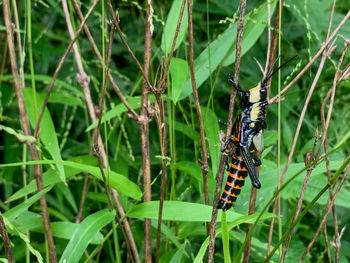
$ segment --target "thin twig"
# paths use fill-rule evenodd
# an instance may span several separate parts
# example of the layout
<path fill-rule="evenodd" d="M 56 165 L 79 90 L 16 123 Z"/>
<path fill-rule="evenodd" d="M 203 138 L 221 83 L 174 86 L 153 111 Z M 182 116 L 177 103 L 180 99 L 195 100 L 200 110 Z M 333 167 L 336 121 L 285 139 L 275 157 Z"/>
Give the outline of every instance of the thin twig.
<path fill-rule="evenodd" d="M 292 158 L 295 148 L 297 139 L 299 138 L 299 134 L 304 118 L 307 109 L 313 93 L 324 66 L 324 64 L 328 55 L 329 54 L 325 53 L 323 54 L 318 70 L 314 79 L 311 86 L 299 119 L 298 123 L 294 137 L 292 147 L 290 151 L 289 157 L 290 157 L 288 160 Z M 307 184 L 309 178 L 312 170 L 308 170 L 308 171 L 304 181 L 298 202 L 297 208 L 294 214 L 294 216 L 292 221 L 293 223 L 296 219 L 300 211 L 303 199 Z M 293 232 L 291 231 L 288 236 L 285 243 L 280 261 L 281 262 L 283 262 L 285 257 L 288 246 Z M 281 178 L 281 183 L 283 182 L 286 171 L 287 165 Z"/>
<path fill-rule="evenodd" d="M 3 218 L 0 212 L 0 234 L 4 243 L 5 251 L 7 256 L 8 262 L 12 263 L 16 262 L 14 260 L 13 252 L 12 251 L 11 244 L 6 228 Z"/>
<path fill-rule="evenodd" d="M 319 234 L 325 223 L 328 215 L 331 210 L 332 205 L 333 206 L 337 196 L 346 178 L 350 168 L 350 165 L 348 165 L 341 180 L 331 201 L 327 206 L 325 210 L 325 212 L 320 224 L 314 235 L 299 261 L 299 263 L 303 262 L 303 261 L 309 252 Z"/>
<path fill-rule="evenodd" d="M 212 215 L 210 225 L 210 236 L 208 254 L 208 263 L 213 263 L 214 261 L 215 240 L 215 236 L 218 210 L 217 205 L 219 201 L 222 184 L 223 176 L 227 159 L 227 155 L 222 154 L 220 158 L 220 163 L 217 178 L 214 200 L 213 204 Z M 241 55 L 241 50 L 243 33 L 244 19 L 245 12 L 246 2 L 245 0 L 240 0 L 239 18 L 237 24 L 237 31 L 236 52 L 234 80 L 237 84 L 238 82 L 240 69 Z M 230 98 L 229 111 L 228 122 L 226 136 L 227 141 L 230 137 L 232 132 L 233 120 L 233 115 L 236 93 L 236 91 L 233 87 Z"/>
<path fill-rule="evenodd" d="M 39 134 L 40 124 L 45 109 L 50 95 L 54 84 L 63 65 L 66 58 L 83 28 L 84 25 L 98 2 L 98 0 L 94 0 L 93 4 L 92 5 L 88 11 L 86 15 L 82 21 L 80 26 L 77 31 L 67 48 L 58 65 L 55 71 L 47 90 L 43 104 L 38 118 L 36 124 L 34 132 L 34 138 L 38 138 Z"/>
<path fill-rule="evenodd" d="M 143 165 L 143 178 L 144 202 L 148 202 L 151 201 L 151 171 L 150 156 L 149 133 L 149 123 L 152 117 L 150 115 L 150 106 L 149 102 L 148 97 L 150 86 L 148 78 L 149 78 L 150 67 L 151 53 L 152 33 L 151 29 L 152 23 L 152 17 L 151 13 L 152 5 L 152 0 L 148 0 L 147 3 L 146 19 L 145 34 L 144 57 L 144 63 L 143 72 L 141 68 L 141 71 L 144 76 L 142 88 L 142 97 L 140 117 L 138 122 L 140 126 L 141 138 L 142 155 Z M 152 238 L 151 219 L 145 217 L 144 221 L 145 241 L 144 239 L 145 246 L 144 250 L 145 256 L 145 262 L 148 263 L 152 262 Z M 119 25 L 117 21 L 115 21 L 118 32 L 124 44 L 129 49 L 126 43 L 123 39 Z M 112 7 L 110 4 L 110 10 Z M 131 53 L 132 57 L 133 55 L 132 51 Z M 110 0 L 107 1 L 110 3 Z"/>
<path fill-rule="evenodd" d="M 283 11 L 283 8 L 278 8 L 280 7 L 280 5 L 283 7 L 283 0 L 279 1 L 278 0 L 275 19 L 273 36 L 272 38 L 271 49 L 268 63 L 269 67 L 272 65 L 275 59 L 276 52 L 277 48 L 277 44 L 279 36 L 279 20 L 280 14 L 281 16 L 280 11 Z M 267 245 L 267 255 L 269 254 L 270 246 L 271 246 L 274 223 L 275 217 L 272 217 L 271 220 L 270 224 L 268 240 Z M 272 80 L 272 78 L 271 77 L 269 81 L 268 79 L 267 88 L 267 98 L 269 98 L 270 90 L 270 84 Z M 275 213 L 277 204 L 278 200 L 277 201 L 277 202 L 274 202 L 272 211 L 273 215 Z M 277 199 L 279 198 L 278 196 Z"/>
<path fill-rule="evenodd" d="M 139 116 L 130 105 L 127 101 L 117 85 L 114 80 L 110 72 L 108 72 L 108 77 L 111 83 L 114 90 L 119 98 L 129 111 L 132 115 L 133 118 L 137 120 Z M 87 25 L 85 23 L 84 25 L 84 30 L 93 49 L 101 65 L 103 65 L 104 62 L 95 42 L 93 38 Z M 76 0 L 73 0 L 74 7 L 78 16 L 81 21 L 83 21 L 83 15 L 78 4 Z"/>
<path fill-rule="evenodd" d="M 189 61 L 192 87 L 194 100 L 198 118 L 199 128 L 201 141 L 202 155 L 201 166 L 203 177 L 203 182 L 205 202 L 206 205 L 209 205 L 209 197 L 208 180 L 207 176 L 208 172 L 208 157 L 205 139 L 205 135 L 203 122 L 198 93 L 195 78 L 194 60 L 193 41 L 193 36 L 192 13 L 192 0 L 188 0 L 188 29 L 189 51 Z M 209 221 L 206 225 L 207 229 L 207 235 L 209 235 Z"/>
<path fill-rule="evenodd" d="M 3 0 L 3 6 L 4 20 L 6 29 L 10 59 L 15 91 L 17 99 L 20 117 L 21 126 L 23 131 L 24 135 L 31 135 L 30 125 L 25 107 L 23 94 L 19 79 L 18 70 L 16 59 L 12 24 L 11 20 L 9 0 Z M 40 204 L 42 212 L 44 227 L 48 245 L 50 260 L 51 258 L 51 262 L 56 263 L 57 259 L 55 247 L 51 229 L 50 225 L 50 221 L 45 194 L 40 199 Z M 34 174 L 36 181 L 38 192 L 40 192 L 43 188 L 43 183 L 42 176 L 41 165 L 34 165 Z M 33 161 L 39 160 L 39 155 L 35 144 L 31 143 L 28 144 L 30 151 L 31 156 Z"/>
<path fill-rule="evenodd" d="M 271 99 L 269 100 L 269 104 L 271 104 L 277 102 L 279 96 L 281 96 L 299 80 L 302 76 L 310 67 L 316 60 L 324 51 L 328 45 L 337 34 L 341 28 L 350 16 L 350 11 L 348 11 L 348 12 L 341 21 L 331 35 L 322 45 L 318 52 L 316 54 L 309 62 L 300 72 L 281 92 Z"/>
<path fill-rule="evenodd" d="M 152 87 L 152 86 L 149 81 L 149 77 L 142 67 L 140 63 L 127 43 L 121 30 L 119 26 L 119 16 L 117 16 L 113 10 L 112 4 L 110 0 L 107 0 L 107 5 L 114 24 L 121 39 L 128 52 L 134 61 L 141 73 L 142 73 L 144 80 L 149 88 Z M 148 1 L 152 1 L 153 0 L 148 0 L 147 2 L 148 4 Z M 150 16 L 147 16 L 147 20 L 149 17 Z M 148 20 L 147 23 L 149 22 Z"/>
<path fill-rule="evenodd" d="M 158 263 L 159 260 L 160 250 L 161 227 L 163 210 L 164 199 L 166 180 L 166 159 L 165 157 L 167 153 L 166 140 L 166 132 L 165 115 L 164 104 L 163 100 L 162 95 L 165 91 L 167 86 L 165 81 L 173 54 L 175 47 L 176 42 L 180 28 L 184 10 L 186 0 L 183 0 L 173 40 L 171 50 L 169 54 L 168 60 L 164 71 L 161 72 L 160 80 L 157 84 L 157 88 L 153 90 L 156 97 L 156 102 L 155 104 L 158 108 L 159 112 L 156 111 L 157 121 L 160 137 L 162 159 L 161 182 L 160 197 L 158 219 L 157 233 L 156 250 L 156 257 L 155 262 Z M 161 64 L 159 67 L 161 68 Z"/>
<path fill-rule="evenodd" d="M 78 83 L 82 86 L 87 104 L 91 122 L 95 122 L 97 119 L 96 114 L 92 100 L 90 92 L 89 85 L 90 79 L 85 72 L 82 65 L 80 53 L 79 53 L 78 49 L 75 49 L 76 44 L 73 45 L 74 54 L 76 59 L 78 71 L 77 80 L 78 78 Z M 115 189 L 112 189 L 112 193 L 119 213 L 121 218 L 124 218 L 123 224 L 127 238 L 125 238 L 125 242 L 129 248 L 129 243 L 135 259 L 137 263 L 141 262 L 139 256 L 131 229 L 128 221 L 125 217 L 125 213 L 123 208 L 119 200 L 118 195 Z M 82 22 L 85 32 L 88 37 L 99 60 L 101 64 L 104 64 L 102 57 L 90 33 L 88 26 L 84 22 L 83 24 L 84 19 L 83 15 L 76 1 L 77 0 L 73 0 L 74 7 L 79 18 Z M 103 161 L 103 165 L 106 169 L 108 166 L 107 157 L 100 134 L 99 132 L 95 132 L 97 139 L 97 145 L 99 152 L 100 157 Z M 127 102 L 121 93 L 118 87 L 113 80 L 109 70 L 106 70 L 106 73 L 114 88 L 117 94 L 129 110 L 134 116 L 138 116 Z M 79 212 L 76 220 L 80 220 L 82 213 L 84 205 L 87 187 L 88 180 L 87 175 L 85 175 L 83 191 Z M 67 23 L 71 39 L 73 38 L 74 34 L 72 29 L 70 19 Z M 69 17 L 68 12 L 66 18 L 68 21 Z M 111 52 L 111 46 L 108 51 Z M 108 69 L 108 62 L 106 67 Z M 111 56 L 109 53 L 109 57 Z"/>

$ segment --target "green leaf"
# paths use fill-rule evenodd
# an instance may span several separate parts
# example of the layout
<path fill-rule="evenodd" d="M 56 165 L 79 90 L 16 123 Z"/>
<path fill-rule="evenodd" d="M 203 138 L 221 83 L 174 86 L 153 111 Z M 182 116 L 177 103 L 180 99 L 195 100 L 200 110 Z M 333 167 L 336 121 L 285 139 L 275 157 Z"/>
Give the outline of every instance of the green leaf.
<path fill-rule="evenodd" d="M 235 49 L 236 39 L 237 23 L 232 24 L 214 41 L 196 58 L 194 62 L 196 83 L 198 89 L 212 73 L 216 70 L 221 63 L 225 66 L 231 65 L 235 60 Z M 267 24 L 267 2 L 264 2 L 262 5 L 245 16 L 245 21 L 243 38 L 242 43 L 242 56 L 253 46 L 263 32 Z M 192 89 L 190 76 L 188 76 L 180 96 L 178 100 L 184 99 L 192 93 Z M 274 1 L 271 5 L 271 14 L 273 13 L 277 1 Z M 209 60 L 211 63 L 211 70 L 209 66 Z M 210 60 L 209 57 L 209 47 L 210 49 Z"/>
<path fill-rule="evenodd" d="M 227 225 L 227 231 L 229 231 L 234 227 L 243 223 L 250 223 L 254 222 L 259 215 L 259 213 L 258 212 L 251 215 L 245 216 L 243 216 L 239 218 L 233 222 Z M 209 244 L 209 237 L 207 237 L 204 242 L 203 242 L 199 251 L 194 261 L 194 263 L 198 263 L 202 262 L 204 256 L 207 248 Z M 262 220 L 273 217 L 275 215 L 271 213 L 264 213 L 260 220 Z M 220 227 L 221 228 L 217 228 L 215 236 L 217 237 L 218 235 L 222 233 L 222 228 Z M 228 210 L 226 213 L 229 212 Z M 219 219 L 219 214 L 218 217 Z"/>
<path fill-rule="evenodd" d="M 71 85 L 66 82 L 59 79 L 56 79 L 54 85 L 54 90 L 62 88 L 70 92 L 71 93 L 73 93 L 72 96 L 77 96 L 84 99 L 84 95 L 81 89 L 77 87 Z M 47 84 L 48 85 L 51 81 L 53 76 L 41 75 L 36 74 L 34 77 L 35 82 L 43 82 L 43 84 Z M 13 81 L 13 76 L 11 75 L 6 75 L 2 76 L 2 81 Z M 29 74 L 24 74 L 24 79 L 30 81 L 33 77 Z"/>
<path fill-rule="evenodd" d="M 86 217 L 85 220 L 76 227 L 72 235 L 72 239 L 69 242 L 65 249 L 59 262 L 61 263 L 66 262 L 79 262 L 79 261 L 85 250 L 91 241 L 95 236 L 104 226 L 108 224 L 113 220 L 115 216 L 115 212 L 107 210 L 102 210 Z"/>
<path fill-rule="evenodd" d="M 181 262 L 185 249 L 186 243 L 184 243 L 177 251 L 172 258 L 170 262 L 171 263 L 176 263 Z"/>
<path fill-rule="evenodd" d="M 122 175 L 112 171 L 108 171 L 105 169 L 103 169 L 109 186 L 117 190 L 125 195 L 133 198 L 137 200 L 140 200 L 142 196 L 142 192 L 135 183 L 129 180 L 129 179 Z M 69 161 L 63 161 L 59 162 L 52 160 L 41 160 L 37 161 L 32 161 L 15 163 L 7 164 L 0 164 L 0 167 L 8 167 L 24 165 L 43 164 L 59 164 L 85 172 L 89 173 L 97 178 L 103 182 L 103 179 L 99 167 L 89 166 L 91 165 L 80 164 L 75 162 Z"/>
<path fill-rule="evenodd" d="M 163 211 L 163 215 L 162 220 L 181 221 L 186 221 L 207 222 L 211 221 L 212 207 L 206 205 L 195 203 L 184 202 L 178 201 L 164 201 Z M 139 204 L 133 207 L 127 214 L 128 217 L 135 218 L 145 218 L 158 219 L 159 201 L 152 201 Z M 235 221 L 247 217 L 232 211 L 226 211 L 227 218 L 227 222 Z M 218 213 L 218 221 L 221 222 L 221 215 L 222 211 L 220 210 Z"/>
<path fill-rule="evenodd" d="M 109 111 L 108 111 L 103 115 L 101 120 L 101 124 L 114 118 L 120 116 L 124 113 L 128 111 L 128 110 L 124 104 L 125 103 L 119 103 L 119 104 Z M 130 106 L 135 110 L 140 108 L 141 106 L 141 98 L 142 97 L 138 96 L 137 97 L 133 97 L 127 98 L 127 100 Z M 86 132 L 87 132 L 98 126 L 98 121 L 96 121 L 86 128 Z M 155 99 L 154 95 L 150 94 L 149 97 L 150 102 L 153 103 Z"/>
<path fill-rule="evenodd" d="M 161 223 L 161 232 L 171 241 L 179 248 L 181 247 L 180 241 L 179 243 L 177 236 L 173 233 L 174 232 L 165 225 L 167 224 Z M 158 229 L 158 220 L 151 220 L 151 224 L 153 228 Z"/>
<path fill-rule="evenodd" d="M 205 135 L 209 146 L 209 150 L 210 158 L 212 166 L 212 171 L 215 176 L 216 176 L 219 167 L 221 150 L 221 144 L 219 136 L 219 127 L 218 120 L 214 112 L 208 108 L 202 107 L 201 108 L 202 114 L 204 122 Z"/>
<path fill-rule="evenodd" d="M 78 98 L 71 95 L 62 93 L 58 93 L 52 92 L 50 95 L 48 102 L 51 103 L 58 103 L 67 105 L 72 106 L 78 106 L 83 107 L 83 105 L 82 100 Z"/>
<path fill-rule="evenodd" d="M 23 233 L 28 230 L 35 232 L 44 233 L 43 221 L 41 215 L 39 214 L 28 211 L 25 211 L 17 217 L 11 222 Z M 52 222 L 51 225 L 52 233 L 54 237 L 70 240 L 75 230 L 79 225 L 75 223 L 69 222 Z M 98 232 L 91 241 L 91 244 L 100 244 L 103 239 L 103 235 L 99 232 Z"/>
<path fill-rule="evenodd" d="M 203 176 L 201 168 L 196 164 L 194 162 L 184 161 L 180 161 L 182 162 L 178 162 L 173 165 L 175 167 L 181 171 L 186 173 L 193 177 L 200 182 L 203 183 Z M 209 189 L 213 194 L 214 192 L 216 183 L 213 177 L 211 172 L 207 174 L 208 178 L 208 183 Z"/>
<path fill-rule="evenodd" d="M 64 239 L 71 240 L 76 229 L 80 227 L 80 225 L 75 223 L 69 222 L 55 222 L 51 223 L 51 224 L 53 236 Z M 98 230 L 92 237 L 90 243 L 91 244 L 100 244 L 103 240 L 103 235 Z"/>
<path fill-rule="evenodd" d="M 26 234 L 17 229 L 17 227 L 13 225 L 9 219 L 3 213 L 2 217 L 3 215 L 4 222 L 6 226 L 6 228 L 8 228 L 10 232 L 14 233 L 18 236 L 25 242 L 26 246 L 30 252 L 31 253 L 36 257 L 37 261 L 37 262 L 42 263 L 43 261 L 43 259 L 39 251 L 38 251 L 32 247 L 31 243 Z M 1 216 L 1 212 L 0 214 Z"/>
<path fill-rule="evenodd" d="M 32 180 L 30 183 L 16 192 L 6 200 L 6 203 L 8 203 L 18 199 L 35 192 L 37 191 L 37 186 L 35 180 Z M 44 173 L 43 174 L 43 181 L 44 187 L 51 186 L 55 185 L 57 183 L 62 182 L 61 181 L 58 174 L 56 170 L 55 170 L 51 168 Z M 71 161 L 90 165 L 97 165 L 97 159 L 94 157 L 89 155 L 85 155 L 83 156 L 78 156 L 72 159 Z M 81 172 L 81 170 L 64 167 L 66 176 L 67 179 L 76 175 Z"/>
<path fill-rule="evenodd" d="M 178 21 L 180 13 L 182 2 L 183 1 L 173 1 L 173 3 L 168 15 L 166 23 L 163 32 L 162 37 L 161 48 L 162 50 L 166 55 L 170 53 Z M 179 31 L 174 50 L 180 45 L 184 37 L 187 30 L 188 24 L 188 22 L 187 1 L 186 1 Z"/>
<path fill-rule="evenodd" d="M 172 84 L 172 91 L 171 89 L 172 95 L 172 100 L 176 103 L 178 100 L 183 88 L 184 84 L 187 79 L 189 70 L 188 63 L 187 61 L 180 58 L 177 58 L 173 57 L 171 61 L 170 68 L 169 68 L 171 76 Z"/>
<path fill-rule="evenodd" d="M 51 116 L 46 107 L 44 113 L 42 119 L 40 123 L 40 139 L 51 156 L 53 160 L 62 161 L 57 136 Z M 35 128 L 37 119 L 40 113 L 43 104 L 44 98 L 44 94 L 37 93 L 36 95 L 37 109 L 35 109 L 34 104 L 34 100 L 32 90 L 28 88 L 24 88 L 23 92 L 25 103 L 25 105 L 29 120 L 32 128 Z M 65 174 L 63 166 L 61 164 L 57 164 L 56 166 L 59 172 L 60 180 L 65 183 Z"/>
<path fill-rule="evenodd" d="M 7 211 L 3 214 L 9 220 L 11 220 L 18 216 L 23 212 L 25 211 L 33 204 L 42 196 L 52 189 L 52 187 L 48 187 L 37 193 L 23 202 Z"/>

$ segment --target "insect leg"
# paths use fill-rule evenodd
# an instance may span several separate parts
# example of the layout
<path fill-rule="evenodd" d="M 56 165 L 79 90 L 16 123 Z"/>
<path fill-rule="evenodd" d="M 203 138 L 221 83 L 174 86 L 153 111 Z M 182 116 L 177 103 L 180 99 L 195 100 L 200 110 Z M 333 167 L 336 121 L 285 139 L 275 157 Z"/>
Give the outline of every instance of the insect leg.
<path fill-rule="evenodd" d="M 250 152 L 248 146 L 241 146 L 240 149 L 248 171 L 253 186 L 258 189 L 261 187 L 261 184 L 257 176 Z"/>

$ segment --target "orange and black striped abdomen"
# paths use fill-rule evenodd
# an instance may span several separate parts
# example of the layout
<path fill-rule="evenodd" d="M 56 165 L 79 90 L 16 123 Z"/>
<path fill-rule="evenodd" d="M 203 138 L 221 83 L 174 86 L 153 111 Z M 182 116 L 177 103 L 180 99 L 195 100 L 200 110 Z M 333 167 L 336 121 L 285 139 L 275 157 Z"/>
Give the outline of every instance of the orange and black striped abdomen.
<path fill-rule="evenodd" d="M 230 209 L 236 200 L 237 196 L 240 194 L 242 186 L 244 186 L 245 180 L 248 174 L 242 157 L 238 148 L 233 155 L 230 166 L 229 173 L 224 190 L 222 194 L 221 199 L 218 204 L 218 209 L 222 209 L 224 211 Z"/>

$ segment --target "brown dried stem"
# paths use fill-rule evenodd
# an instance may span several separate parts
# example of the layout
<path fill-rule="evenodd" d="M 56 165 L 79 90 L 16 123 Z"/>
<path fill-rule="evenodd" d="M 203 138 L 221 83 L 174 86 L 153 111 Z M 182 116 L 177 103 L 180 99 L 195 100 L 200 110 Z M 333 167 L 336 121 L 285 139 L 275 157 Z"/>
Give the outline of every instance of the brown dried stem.
<path fill-rule="evenodd" d="M 138 119 L 140 117 L 139 116 L 129 104 L 122 93 L 121 92 L 118 86 L 115 82 L 110 72 L 108 72 L 108 78 L 111 83 L 113 88 L 117 95 L 125 106 L 126 106 L 129 111 L 134 119 Z M 103 65 L 104 62 L 95 42 L 93 38 L 87 25 L 85 23 L 84 25 L 84 30 L 93 49 L 100 63 Z M 76 0 L 73 0 L 74 7 L 78 16 L 81 21 L 83 21 L 83 15 L 79 6 Z"/>
<path fill-rule="evenodd" d="M 214 199 L 213 206 L 212 214 L 210 226 L 210 236 L 208 254 L 208 263 L 214 263 L 215 238 L 216 226 L 217 220 L 217 216 L 218 212 L 217 205 L 219 201 L 222 184 L 223 176 L 228 156 L 226 154 L 222 154 L 220 158 L 220 163 L 218 172 Z M 242 39 L 243 35 L 244 17 L 246 4 L 246 0 L 241 0 L 240 3 L 239 17 L 237 25 L 237 34 L 235 66 L 234 80 L 237 84 L 238 82 L 240 68 Z M 236 91 L 233 87 L 230 98 L 229 111 L 228 122 L 226 136 L 227 141 L 230 137 L 232 132 L 233 120 L 233 115 L 236 93 Z"/>
<path fill-rule="evenodd" d="M 67 48 L 58 65 L 55 71 L 50 83 L 47 91 L 45 97 L 39 116 L 37 120 L 34 132 L 34 138 L 38 138 L 39 134 L 40 124 L 41 120 L 51 92 L 56 79 L 57 79 L 59 71 L 60 71 L 66 58 L 83 28 L 84 25 L 98 2 L 98 0 L 95 0 L 82 21 L 76 33 Z"/>
<path fill-rule="evenodd" d="M 0 234 L 3 240 L 6 254 L 8 259 L 8 262 L 12 263 L 16 262 L 14 260 L 13 252 L 12 251 L 11 244 L 6 228 L 3 218 L 0 212 Z"/>
<path fill-rule="evenodd" d="M 152 0 L 147 1 L 146 21 L 145 34 L 144 66 L 142 71 L 144 77 L 142 88 L 142 97 L 140 117 L 138 121 L 140 126 L 141 138 L 142 155 L 143 163 L 143 172 L 144 202 L 148 202 L 151 201 L 151 170 L 150 157 L 149 134 L 149 123 L 151 119 L 149 105 L 148 95 L 150 86 L 148 78 L 149 78 L 150 66 L 151 53 L 152 33 L 151 29 L 152 17 L 151 12 L 152 4 Z M 145 241 L 145 262 L 147 263 L 152 262 L 152 242 L 151 219 L 145 217 L 144 221 Z M 117 30 L 125 46 L 131 51 L 127 44 L 124 39 L 121 33 L 119 26 L 118 21 L 114 20 L 115 21 Z M 132 58 L 135 55 L 131 52 Z M 113 8 L 110 4 L 109 9 Z M 138 64 L 137 60 L 134 61 Z M 110 3 L 110 0 L 107 2 Z"/>
<path fill-rule="evenodd" d="M 85 97 L 91 122 L 95 122 L 97 119 L 96 114 L 92 100 L 89 87 L 90 79 L 85 72 L 83 68 L 80 54 L 74 42 L 73 49 L 76 63 L 77 63 L 78 72 L 77 76 L 78 82 L 82 87 L 84 92 Z M 118 195 L 115 189 L 112 189 L 112 193 L 115 200 L 120 217 L 124 218 L 123 223 L 124 229 L 127 236 L 125 240 L 128 245 L 129 242 L 136 262 L 140 262 L 139 254 L 132 234 L 128 220 L 125 217 L 125 213 L 123 208 L 119 200 Z M 99 131 L 100 129 L 98 128 L 95 133 L 95 137 L 97 137 L 97 144 L 99 155 L 103 162 L 103 166 L 107 168 L 108 164 L 107 157 Z M 90 33 L 88 26 L 84 23 L 84 30 L 88 37 L 99 60 L 103 65 L 102 57 Z M 88 179 L 87 175 L 85 175 L 83 191 L 79 212 L 76 220 L 80 220 L 81 217 L 86 195 Z M 71 39 L 74 37 L 74 34 L 69 17 L 68 9 L 64 8 L 65 12 L 67 25 Z M 74 7 L 79 18 L 82 22 L 82 25 L 84 20 L 83 15 L 76 1 L 77 0 L 73 0 Z M 119 94 L 121 94 L 110 73 L 108 69 L 106 73 L 114 88 L 114 89 L 119 91 Z M 137 115 L 132 109 L 123 96 L 121 99 L 129 110 Z M 100 110 L 99 127 L 100 125 L 100 121 L 102 116 L 101 105 L 100 106 Z M 111 48 L 110 46 L 108 58 L 110 57 Z M 109 64 L 107 62 L 107 69 Z M 110 200 L 110 194 L 108 194 L 109 198 Z"/>
<path fill-rule="evenodd" d="M 348 11 L 348 12 L 341 21 L 331 35 L 326 40 L 322 45 L 318 52 L 316 54 L 309 62 L 300 72 L 281 92 L 271 99 L 269 100 L 269 104 L 271 104 L 277 102 L 279 96 L 281 96 L 299 80 L 302 76 L 311 66 L 316 60 L 324 51 L 328 45 L 333 39 L 337 34 L 346 21 L 349 19 L 350 15 L 350 11 Z"/>
<path fill-rule="evenodd" d="M 181 22 L 183 15 L 186 0 L 183 0 L 173 40 L 171 49 L 166 66 L 164 72 L 161 72 L 160 80 L 157 84 L 157 88 L 153 90 L 156 97 L 156 104 L 155 104 L 159 111 L 156 110 L 157 123 L 159 131 L 161 148 L 162 162 L 161 178 L 160 195 L 157 230 L 156 253 L 156 257 L 155 259 L 156 263 L 159 261 L 160 246 L 161 230 L 162 216 L 164 200 L 165 189 L 166 181 L 166 162 L 167 162 L 165 157 L 167 153 L 166 140 L 166 130 L 165 117 L 164 102 L 162 97 L 162 93 L 166 91 L 166 78 L 175 47 L 176 41 L 180 30 Z"/>
<path fill-rule="evenodd" d="M 314 79 L 311 86 L 302 110 L 295 133 L 291 151 L 290 152 L 290 160 L 294 152 L 297 140 L 298 139 L 302 123 L 303 123 L 304 117 L 313 93 L 324 66 L 324 64 L 328 55 L 325 51 L 322 57 L 318 70 Z M 295 213 L 292 222 L 293 224 L 299 214 L 303 200 L 304 195 L 308 181 L 309 178 L 311 174 L 312 169 L 308 169 L 302 188 Z M 293 233 L 291 230 L 290 232 L 286 239 L 281 258 L 280 257 L 280 262 L 283 262 L 285 257 L 286 253 L 291 237 Z M 281 184 L 283 180 L 285 175 L 286 169 L 281 178 Z"/>
<path fill-rule="evenodd" d="M 107 0 L 107 5 L 114 24 L 121 39 L 128 52 L 134 61 L 141 73 L 142 73 L 144 79 L 149 89 L 151 86 L 151 85 L 149 81 L 149 77 L 147 73 L 144 68 L 143 68 L 131 49 L 127 43 L 121 30 L 119 26 L 119 17 L 117 12 L 117 16 L 114 11 L 110 0 Z M 147 20 L 149 17 L 150 16 L 147 16 Z M 146 22 L 149 23 L 149 21 Z"/>
<path fill-rule="evenodd" d="M 278 32 L 279 27 L 279 23 L 280 9 L 282 12 L 284 8 L 279 8 L 280 3 L 283 7 L 283 0 L 279 1 L 278 1 L 276 13 L 275 20 L 274 30 L 272 39 L 270 55 L 268 65 L 269 63 L 269 67 L 272 65 L 274 60 L 275 60 L 275 56 L 276 52 L 278 39 L 279 35 Z M 267 247 L 267 255 L 269 254 L 272 238 L 275 217 L 272 217 L 271 220 L 270 224 L 268 240 Z M 272 78 L 268 81 L 267 98 L 269 98 L 270 90 L 270 84 L 272 80 Z M 275 213 L 276 209 L 277 202 L 274 202 L 273 206 L 272 213 Z"/>
<path fill-rule="evenodd" d="M 326 221 L 328 215 L 331 210 L 331 209 L 334 204 L 336 198 L 346 178 L 350 168 L 350 165 L 348 165 L 341 180 L 331 201 L 327 206 L 325 210 L 325 212 L 320 224 L 313 237 L 303 254 L 299 261 L 299 263 L 303 262 L 303 261 L 309 252 L 319 234 L 323 227 Z"/>
<path fill-rule="evenodd" d="M 197 113 L 200 133 L 202 153 L 201 167 L 203 176 L 203 182 L 205 202 L 206 205 L 209 205 L 209 197 L 208 180 L 207 176 L 208 172 L 208 157 L 205 139 L 205 135 L 203 122 L 196 83 L 195 77 L 194 62 L 193 39 L 192 11 L 192 0 L 188 0 L 188 24 L 189 56 L 189 60 L 191 77 L 191 81 L 193 93 L 194 100 Z M 209 235 L 209 221 L 206 225 L 207 227 L 207 235 Z"/>
<path fill-rule="evenodd" d="M 6 29 L 10 59 L 15 91 L 18 103 L 20 118 L 21 125 L 24 135 L 31 135 L 31 131 L 27 114 L 25 107 L 23 94 L 21 89 L 16 58 L 12 25 L 10 13 L 10 9 L 9 0 L 3 0 L 3 6 L 4 20 Z M 50 225 L 50 221 L 49 216 L 45 194 L 40 199 L 40 204 L 42 212 L 44 227 L 48 245 L 50 260 L 51 258 L 51 262 L 56 263 L 57 259 L 54 242 Z M 41 166 L 39 165 L 34 165 L 34 174 L 36 181 L 38 192 L 40 192 L 43 188 L 43 184 Z M 28 144 L 30 151 L 31 156 L 33 161 L 39 160 L 39 155 L 35 144 L 31 143 Z"/>

